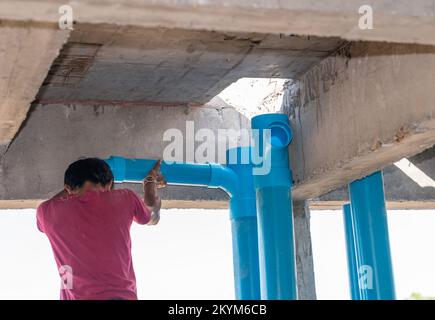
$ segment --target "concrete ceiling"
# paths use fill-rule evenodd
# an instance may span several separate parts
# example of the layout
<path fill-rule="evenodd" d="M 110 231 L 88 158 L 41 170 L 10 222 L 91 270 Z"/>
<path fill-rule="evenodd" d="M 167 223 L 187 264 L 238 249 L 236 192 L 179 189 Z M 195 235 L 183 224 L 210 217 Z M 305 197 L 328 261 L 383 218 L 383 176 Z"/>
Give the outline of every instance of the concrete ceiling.
<path fill-rule="evenodd" d="M 68 41 L 55 61 L 37 97 L 38 102 L 46 103 L 117 104 L 128 103 L 141 105 L 154 104 L 170 105 L 191 104 L 203 104 L 207 102 L 232 83 L 243 77 L 270 78 L 296 78 L 341 46 L 345 43 L 342 39 L 246 33 L 227 33 L 176 29 L 129 27 L 124 26 L 79 24 L 71 33 Z"/>

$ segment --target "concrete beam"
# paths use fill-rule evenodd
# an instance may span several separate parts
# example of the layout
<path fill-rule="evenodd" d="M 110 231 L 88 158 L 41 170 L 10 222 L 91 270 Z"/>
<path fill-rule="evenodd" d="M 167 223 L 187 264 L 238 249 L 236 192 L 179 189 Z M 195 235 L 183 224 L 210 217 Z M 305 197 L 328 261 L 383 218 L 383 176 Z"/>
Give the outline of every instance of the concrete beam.
<path fill-rule="evenodd" d="M 174 200 L 162 199 L 162 207 L 166 209 L 214 209 L 228 209 L 228 200 Z M 414 201 L 392 202 L 386 201 L 387 210 L 431 210 L 435 209 L 435 201 L 430 202 L 424 201 Z M 29 199 L 25 200 L 21 199 L 0 200 L 0 210 L 17 209 L 36 209 L 38 205 L 47 199 Z M 307 202 L 310 210 L 342 210 L 342 205 L 347 202 L 342 200 L 338 201 L 319 201 L 311 200 Z M 140 190 L 136 191 L 140 194 Z"/>
<path fill-rule="evenodd" d="M 284 100 L 283 111 L 287 113 L 291 120 L 295 137 L 291 147 L 292 163 L 295 186 L 293 193 L 296 199 L 307 199 L 317 197 L 377 170 L 383 168 L 404 157 L 415 155 L 435 144 L 435 91 L 432 86 L 435 81 L 435 47 L 415 45 L 404 45 L 380 43 L 362 43 L 356 42 L 348 45 L 313 68 L 298 80 L 290 83 Z"/>
<path fill-rule="evenodd" d="M 420 175 L 409 176 L 393 164 L 392 166 L 386 167 L 383 171 L 385 190 L 385 196 L 390 207 L 403 208 L 435 209 L 435 182 L 431 186 L 422 184 Z M 435 146 L 417 155 L 409 158 L 410 163 L 418 168 L 429 179 L 435 181 Z M 329 203 L 329 206 L 338 205 L 340 201 L 348 201 L 348 193 L 347 186 L 324 195 L 315 200 L 319 205 Z"/>
<path fill-rule="evenodd" d="M 385 191 L 388 209 L 397 209 L 401 210 L 406 209 L 435 209 L 435 188 L 431 187 L 422 187 L 394 165 L 386 167 L 383 171 L 384 175 Z M 163 208 L 190 208 L 213 209 L 224 209 L 228 208 L 228 198 L 226 194 L 220 190 L 181 186 L 169 186 L 159 191 L 163 199 Z M 348 192 L 346 187 L 344 187 L 321 196 L 306 202 L 310 210 L 341 210 L 344 203 L 348 201 Z M 413 157 L 408 158 L 410 162 L 421 170 L 431 179 L 435 181 L 435 146 Z M 44 199 L 28 199 L 26 200 L 14 198 L 8 200 L 0 199 L 0 209 L 12 209 L 35 208 Z M 295 230 L 301 235 L 305 234 L 301 230 L 309 225 L 309 217 L 299 213 L 303 212 L 302 207 L 303 201 L 295 201 L 294 205 L 295 223 Z M 140 194 L 142 193 L 142 187 L 138 184 L 129 184 L 118 186 L 131 188 Z M 308 257 L 305 249 L 300 254 L 302 259 Z M 302 248 L 305 248 L 306 239 L 301 237 Z M 300 238 L 296 233 L 296 239 Z M 31 198 L 36 197 L 31 194 Z M 301 274 L 304 273 L 302 269 Z"/>
<path fill-rule="evenodd" d="M 435 210 L 435 201 L 420 201 L 386 201 L 386 206 L 387 210 Z M 322 200 L 309 200 L 309 208 L 312 210 L 342 210 L 343 205 L 349 201 L 342 200 L 334 201 Z"/>
<path fill-rule="evenodd" d="M 224 0 L 164 0 L 160 1 L 148 0 L 84 0 L 79 2 L 71 2 L 75 21 L 82 23 L 103 23 L 151 27 L 160 26 L 175 28 L 198 29 L 222 31 L 273 33 L 325 36 L 335 36 L 350 40 L 363 40 L 429 44 L 435 44 L 435 3 L 431 0 L 408 1 L 404 0 L 366 0 L 362 2 L 358 0 L 285 0 Z M 0 2 L 0 19 L 13 20 L 27 20 L 58 23 L 59 15 L 58 10 L 61 5 L 68 4 L 66 0 L 5 0 Z M 361 16 L 358 10 L 362 4 L 371 5 L 374 13 L 374 30 L 362 30 L 357 26 Z"/>
<path fill-rule="evenodd" d="M 47 199 L 63 188 L 63 174 L 69 163 L 86 156 L 106 158 L 112 155 L 117 155 L 134 158 L 147 158 L 156 159 L 162 157 L 163 151 L 168 142 L 163 141 L 163 134 L 168 129 L 179 129 L 186 138 L 186 121 L 194 121 L 195 132 L 202 128 L 212 129 L 217 137 L 217 129 L 234 129 L 249 128 L 249 121 L 232 108 L 228 107 L 222 102 L 220 107 L 181 107 L 163 108 L 159 106 L 138 107 L 61 105 L 33 105 L 27 121 L 0 161 L 0 200 L 11 200 Z M 193 200 L 226 201 L 226 196 L 223 191 L 216 189 L 201 189 L 194 192 L 188 187 L 172 187 L 164 192 L 164 200 L 193 202 Z"/>
<path fill-rule="evenodd" d="M 194 208 L 201 209 L 228 209 L 228 201 L 204 200 L 174 200 L 162 199 L 162 209 L 190 209 Z M 30 200 L 0 200 L 0 210 L 17 209 L 36 209 L 38 205 L 48 199 L 32 199 Z M 138 193 L 140 196 L 141 194 L 139 191 Z"/>
<path fill-rule="evenodd" d="M 8 145 L 18 131 L 27 114 L 30 104 L 35 97 L 52 63 L 68 36 L 68 31 L 60 31 L 56 26 L 30 23 L 8 23 L 0 22 L 0 158 L 6 150 Z"/>

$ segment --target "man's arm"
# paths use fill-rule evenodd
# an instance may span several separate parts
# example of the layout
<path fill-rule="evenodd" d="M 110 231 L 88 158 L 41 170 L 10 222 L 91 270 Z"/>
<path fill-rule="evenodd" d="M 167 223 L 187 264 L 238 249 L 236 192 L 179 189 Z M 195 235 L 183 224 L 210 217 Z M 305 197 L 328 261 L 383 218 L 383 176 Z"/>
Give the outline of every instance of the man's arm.
<path fill-rule="evenodd" d="M 157 183 L 149 180 L 145 180 L 144 183 L 144 201 L 146 205 L 151 212 L 151 218 L 149 222 L 148 221 L 148 225 L 155 225 L 159 222 L 160 218 L 161 199 L 160 198 L 157 194 Z"/>
<path fill-rule="evenodd" d="M 147 225 L 155 225 L 159 222 L 160 218 L 161 200 L 157 192 L 157 187 L 165 187 L 166 183 L 160 171 L 161 160 L 159 160 L 144 180 L 143 184 L 144 188 L 144 201 L 147 206 L 151 212 L 151 218 Z"/>

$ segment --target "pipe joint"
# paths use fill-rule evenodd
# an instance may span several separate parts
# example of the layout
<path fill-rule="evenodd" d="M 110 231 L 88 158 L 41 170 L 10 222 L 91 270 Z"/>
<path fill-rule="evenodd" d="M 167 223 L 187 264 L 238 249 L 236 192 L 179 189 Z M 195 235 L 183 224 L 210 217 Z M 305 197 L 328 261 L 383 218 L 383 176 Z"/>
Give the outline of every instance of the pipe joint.
<path fill-rule="evenodd" d="M 292 183 L 292 174 L 289 168 L 289 160 L 288 147 L 292 140 L 292 133 L 287 115 L 283 114 L 265 114 L 251 118 L 252 129 L 259 130 L 259 137 L 257 153 L 262 156 L 262 162 L 255 165 L 255 168 L 270 168 L 270 170 L 259 170 L 258 174 L 254 174 L 254 184 L 256 189 L 265 187 L 280 186 L 291 187 Z M 270 141 L 264 141 L 265 137 L 264 130 L 270 130 Z M 264 144 L 270 144 L 269 148 Z"/>
<path fill-rule="evenodd" d="M 210 176 L 209 187 L 215 187 L 220 188 L 227 192 L 231 198 L 233 197 L 239 188 L 238 178 L 236 173 L 231 169 L 222 165 L 218 164 L 210 164 Z"/>

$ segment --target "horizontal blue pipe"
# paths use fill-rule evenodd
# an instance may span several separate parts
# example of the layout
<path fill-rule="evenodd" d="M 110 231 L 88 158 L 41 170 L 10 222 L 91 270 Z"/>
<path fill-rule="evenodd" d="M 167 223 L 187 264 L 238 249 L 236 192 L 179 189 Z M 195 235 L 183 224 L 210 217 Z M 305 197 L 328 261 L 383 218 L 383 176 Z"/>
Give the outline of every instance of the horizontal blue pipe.
<path fill-rule="evenodd" d="M 347 258 L 347 262 L 349 279 L 349 283 L 351 298 L 353 300 L 361 300 L 361 297 L 358 280 L 358 266 L 356 252 L 356 245 L 353 225 L 351 211 L 351 205 L 346 203 L 343 207 L 343 215 L 345 234 L 345 239 Z"/>
<path fill-rule="evenodd" d="M 222 188 L 230 194 L 232 194 L 238 189 L 238 182 L 237 177 L 232 170 L 219 164 L 199 163 L 168 163 L 163 161 L 161 165 L 161 171 L 166 180 L 170 184 L 174 184 L 200 186 L 215 188 Z M 106 161 L 113 170 L 115 182 L 119 183 L 126 182 L 142 182 L 152 168 L 155 164 L 157 160 L 143 159 L 130 159 L 113 156 Z"/>
<path fill-rule="evenodd" d="M 395 290 L 389 240 L 383 181 L 382 173 L 379 171 L 362 179 L 354 181 L 349 185 L 349 189 L 351 204 L 351 213 L 355 239 L 360 291 L 362 300 L 391 300 L 395 299 Z"/>

